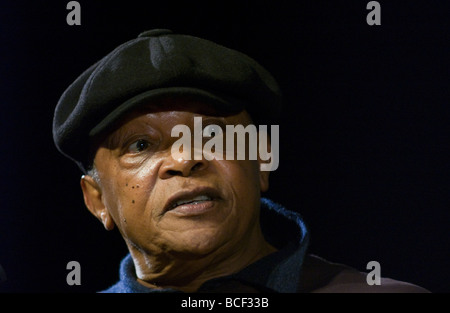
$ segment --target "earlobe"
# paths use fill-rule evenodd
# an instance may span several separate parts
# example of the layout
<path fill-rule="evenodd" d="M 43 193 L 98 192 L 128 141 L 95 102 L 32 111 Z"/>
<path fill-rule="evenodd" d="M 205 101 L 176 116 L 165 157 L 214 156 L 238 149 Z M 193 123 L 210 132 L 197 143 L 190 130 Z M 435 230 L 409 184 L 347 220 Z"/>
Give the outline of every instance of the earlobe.
<path fill-rule="evenodd" d="M 100 219 L 106 230 L 110 230 L 114 229 L 115 225 L 113 220 L 106 207 L 105 209 L 100 212 Z"/>
<path fill-rule="evenodd" d="M 107 208 L 103 202 L 101 189 L 99 185 L 91 176 L 87 175 L 83 175 L 81 178 L 80 183 L 83 194 L 85 204 L 89 211 L 102 222 L 106 230 L 112 230 L 115 225 L 113 220 Z"/>

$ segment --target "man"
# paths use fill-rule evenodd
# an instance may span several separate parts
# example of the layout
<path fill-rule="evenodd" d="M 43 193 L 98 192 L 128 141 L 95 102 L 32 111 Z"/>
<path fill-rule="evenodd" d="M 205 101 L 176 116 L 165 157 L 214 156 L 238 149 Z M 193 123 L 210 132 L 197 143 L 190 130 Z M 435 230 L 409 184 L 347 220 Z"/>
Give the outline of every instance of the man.
<path fill-rule="evenodd" d="M 308 231 L 299 214 L 260 196 L 269 186 L 269 172 L 266 165 L 276 157 L 276 151 L 271 151 L 271 160 L 264 154 L 250 159 L 251 139 L 242 144 L 231 142 L 227 132 L 228 126 L 236 126 L 273 125 L 280 110 L 281 98 L 279 87 L 271 75 L 254 60 L 241 53 L 200 38 L 172 33 L 168 30 L 150 30 L 121 45 L 87 70 L 64 92 L 55 110 L 53 133 L 57 148 L 76 163 L 84 173 L 81 183 L 85 203 L 90 212 L 99 219 L 107 230 L 118 228 L 130 252 L 121 263 L 119 281 L 103 292 L 386 292 L 428 292 L 422 288 L 408 283 L 382 278 L 379 285 L 368 285 L 365 274 L 343 265 L 331 263 L 308 253 Z M 258 136 L 258 146 L 269 146 L 279 138 Z M 177 129 L 194 130 L 180 146 Z M 208 141 L 213 138 L 226 141 L 216 141 L 206 149 Z M 197 122 L 203 123 L 199 133 Z"/>

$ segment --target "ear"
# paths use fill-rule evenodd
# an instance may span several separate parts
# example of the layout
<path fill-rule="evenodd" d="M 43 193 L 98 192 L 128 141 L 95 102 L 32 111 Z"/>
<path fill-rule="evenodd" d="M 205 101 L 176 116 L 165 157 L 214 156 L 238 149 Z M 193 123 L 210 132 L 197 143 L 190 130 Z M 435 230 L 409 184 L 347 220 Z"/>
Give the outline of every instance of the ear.
<path fill-rule="evenodd" d="M 90 212 L 101 221 L 104 226 L 106 230 L 112 230 L 115 225 L 113 220 L 108 210 L 103 201 L 101 188 L 97 182 L 91 176 L 87 175 L 83 175 L 81 178 L 80 183 L 83 194 L 85 204 Z"/>

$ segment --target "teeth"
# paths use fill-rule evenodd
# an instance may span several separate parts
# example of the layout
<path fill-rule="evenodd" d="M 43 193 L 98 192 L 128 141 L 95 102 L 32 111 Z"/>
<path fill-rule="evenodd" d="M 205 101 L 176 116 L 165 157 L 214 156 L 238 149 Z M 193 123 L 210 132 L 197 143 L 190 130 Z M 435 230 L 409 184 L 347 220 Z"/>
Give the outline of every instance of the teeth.
<path fill-rule="evenodd" d="M 188 203 L 195 203 L 201 201 L 207 201 L 212 200 L 209 196 L 203 195 L 199 195 L 201 196 L 197 196 L 191 199 L 187 199 L 178 201 L 172 206 L 174 207 Z"/>

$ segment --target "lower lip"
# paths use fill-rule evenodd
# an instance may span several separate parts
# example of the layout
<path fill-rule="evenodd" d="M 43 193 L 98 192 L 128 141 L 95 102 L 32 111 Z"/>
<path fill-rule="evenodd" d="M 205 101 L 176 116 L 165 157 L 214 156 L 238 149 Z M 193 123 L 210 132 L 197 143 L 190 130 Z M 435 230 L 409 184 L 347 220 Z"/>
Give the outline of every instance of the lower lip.
<path fill-rule="evenodd" d="M 204 214 L 208 212 L 213 208 L 215 203 L 212 199 L 208 201 L 200 201 L 202 202 L 183 204 L 178 206 L 167 212 L 169 213 L 173 213 L 182 216 L 194 216 Z"/>

